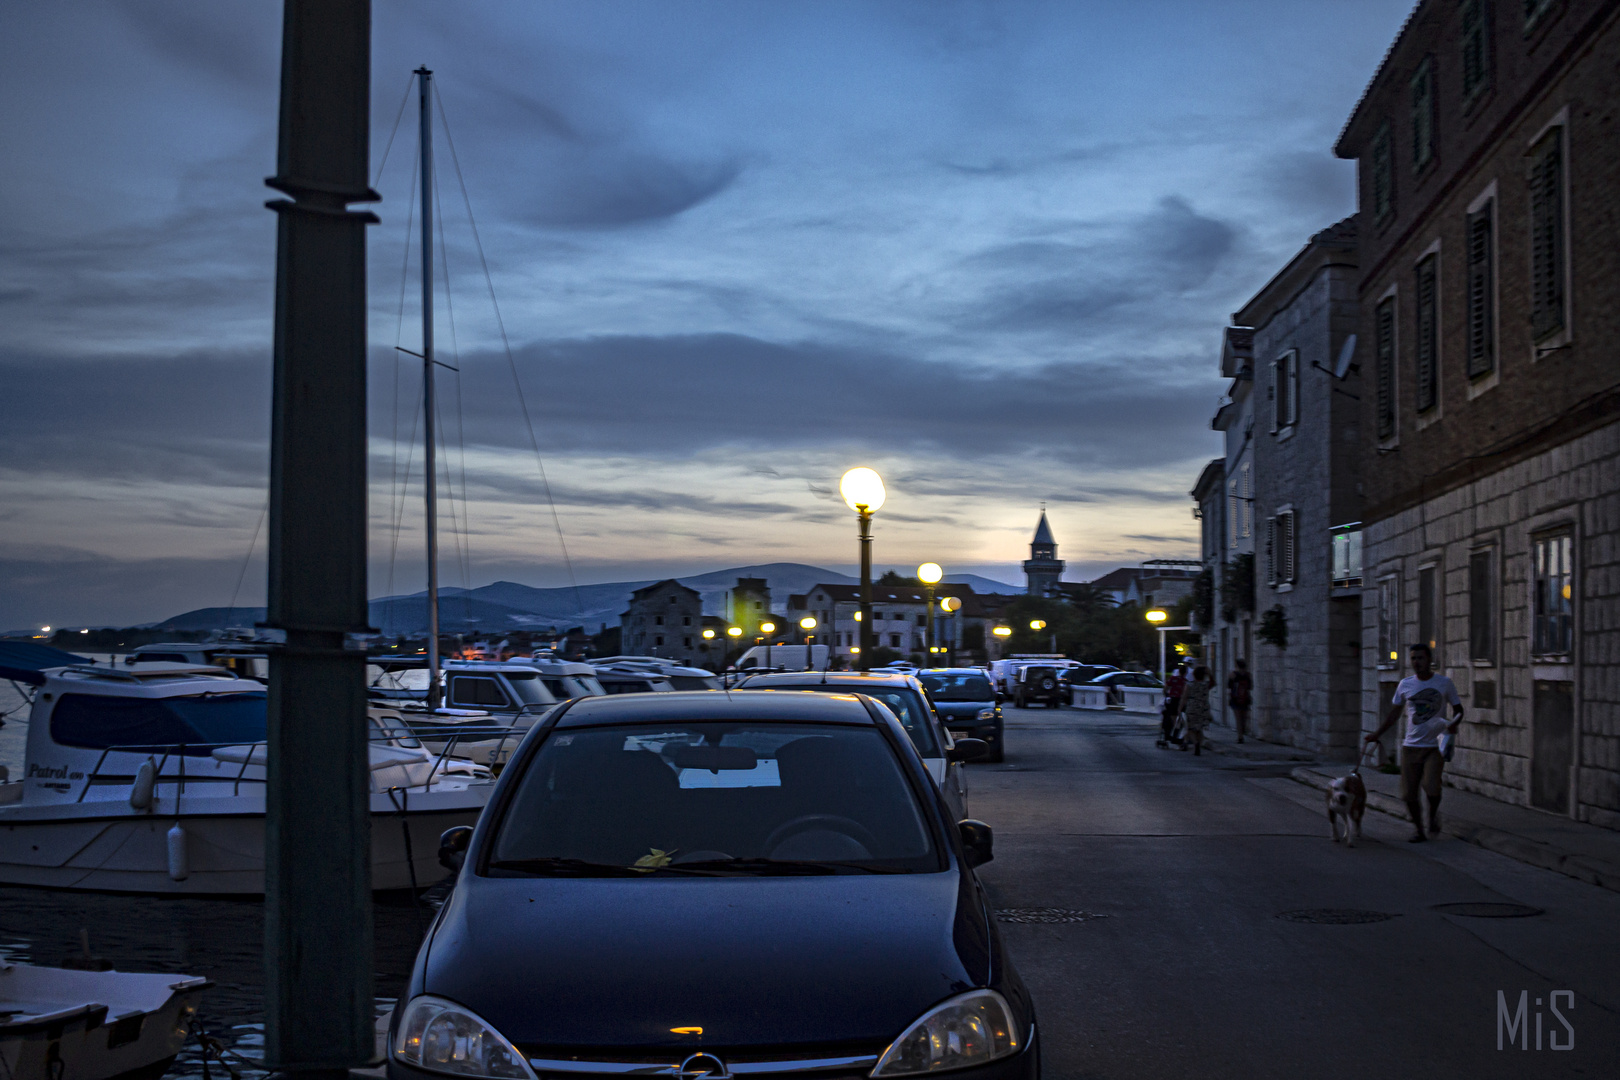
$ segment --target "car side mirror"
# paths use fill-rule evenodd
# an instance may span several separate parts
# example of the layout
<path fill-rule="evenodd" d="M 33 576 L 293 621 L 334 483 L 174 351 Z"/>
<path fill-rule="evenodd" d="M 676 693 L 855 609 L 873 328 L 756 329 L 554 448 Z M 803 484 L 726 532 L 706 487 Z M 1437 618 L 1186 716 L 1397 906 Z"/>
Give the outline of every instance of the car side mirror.
<path fill-rule="evenodd" d="M 458 826 L 447 830 L 441 834 L 438 858 L 441 865 L 453 873 L 458 873 L 462 868 L 473 833 L 472 826 Z"/>
<path fill-rule="evenodd" d="M 946 755 L 948 761 L 965 763 L 981 760 L 989 756 L 990 749 L 988 743 L 981 739 L 964 737 L 954 739 L 954 745 L 947 750 Z"/>
<path fill-rule="evenodd" d="M 980 821 L 972 819 L 964 819 L 957 824 L 966 860 L 970 867 L 977 867 L 993 860 L 993 832 L 990 826 Z"/>

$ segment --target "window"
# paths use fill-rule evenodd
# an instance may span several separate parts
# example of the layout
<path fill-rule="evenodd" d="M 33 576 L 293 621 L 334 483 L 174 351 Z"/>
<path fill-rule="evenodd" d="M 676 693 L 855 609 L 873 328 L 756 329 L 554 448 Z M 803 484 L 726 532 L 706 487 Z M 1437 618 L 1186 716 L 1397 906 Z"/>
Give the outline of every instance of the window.
<path fill-rule="evenodd" d="M 656 646 L 662 646 L 664 643 L 664 637 L 661 635 L 655 637 L 654 644 Z"/>
<path fill-rule="evenodd" d="M 1298 383 L 1298 350 L 1292 350 L 1274 360 L 1272 366 L 1273 423 L 1272 431 L 1276 431 L 1293 426 L 1297 420 L 1299 398 Z"/>
<path fill-rule="evenodd" d="M 485 707 L 508 708 L 509 704 L 504 693 L 494 678 L 457 676 L 451 679 L 451 688 L 450 699 L 453 706 Z"/>
<path fill-rule="evenodd" d="M 1433 161 L 1435 146 L 1435 92 L 1434 65 L 1432 56 L 1423 59 L 1411 81 L 1411 120 L 1413 163 L 1414 172 L 1420 172 Z"/>
<path fill-rule="evenodd" d="M 1433 652 L 1438 665 L 1439 659 L 1439 641 L 1441 610 L 1439 591 L 1440 578 L 1439 567 L 1431 564 L 1420 568 L 1418 576 L 1418 637 L 1420 642 L 1427 645 Z"/>
<path fill-rule="evenodd" d="M 1563 200 L 1562 127 L 1554 127 L 1532 148 L 1529 175 L 1532 290 L 1532 334 L 1538 342 L 1565 329 L 1565 277 L 1564 272 L 1566 240 L 1564 233 Z"/>
<path fill-rule="evenodd" d="M 1471 379 L 1489 374 L 1495 367 L 1494 319 L 1495 312 L 1494 235 L 1494 200 L 1490 200 L 1467 218 L 1467 373 Z"/>
<path fill-rule="evenodd" d="M 917 626 L 926 626 L 926 615 L 917 615 L 915 618 Z"/>
<path fill-rule="evenodd" d="M 668 602 L 672 604 L 676 603 L 678 598 L 674 595 L 670 595 L 668 598 Z"/>
<path fill-rule="evenodd" d="M 1338 526 L 1332 530 L 1332 586 L 1340 588 L 1359 587 L 1362 580 L 1362 531 L 1354 526 Z"/>
<path fill-rule="evenodd" d="M 683 638 L 683 647 L 688 648 L 688 649 L 692 647 L 692 638 L 689 636 Z"/>
<path fill-rule="evenodd" d="M 1494 551 L 1487 549 L 1473 552 L 1470 557 L 1469 572 L 1469 630 L 1471 659 L 1477 663 L 1494 664 L 1496 659 L 1495 604 L 1493 564 Z"/>
<path fill-rule="evenodd" d="M 1394 209 L 1394 179 L 1392 139 L 1387 120 L 1375 134 L 1371 149 L 1371 200 L 1376 222 L 1381 224 L 1390 218 Z"/>
<path fill-rule="evenodd" d="M 1399 663 L 1399 577 L 1391 575 L 1379 579 L 1377 603 L 1378 667 L 1396 667 Z"/>
<path fill-rule="evenodd" d="M 1253 503 L 1252 462 L 1245 462 L 1240 469 L 1242 504 L 1242 525 L 1241 534 L 1244 539 L 1252 538 L 1253 532 Z"/>
<path fill-rule="evenodd" d="M 691 616 L 682 616 L 682 626 L 691 626 Z"/>
<path fill-rule="evenodd" d="M 1376 310 L 1376 396 L 1377 435 L 1379 439 L 1390 439 L 1396 434 L 1395 392 L 1395 352 L 1396 346 L 1395 297 L 1391 296 L 1378 303 Z"/>
<path fill-rule="evenodd" d="M 664 624 L 664 620 L 662 615 L 657 615 L 659 616 L 655 616 L 655 624 L 660 626 Z"/>
<path fill-rule="evenodd" d="M 1567 657 L 1572 651 L 1573 617 L 1573 600 L 1572 534 L 1567 531 L 1535 537 L 1532 542 L 1533 596 L 1533 655 Z"/>
<path fill-rule="evenodd" d="M 1273 587 L 1290 584 L 1295 581 L 1296 566 L 1295 555 L 1295 513 L 1290 509 L 1280 511 L 1269 520 L 1267 549 L 1270 580 Z"/>
<path fill-rule="evenodd" d="M 1462 11 L 1461 60 L 1464 98 L 1470 100 L 1490 87 L 1491 80 L 1491 48 L 1489 12 L 1487 0 L 1464 0 Z"/>
<path fill-rule="evenodd" d="M 1438 368 L 1438 302 L 1437 273 L 1438 255 L 1430 254 L 1417 263 L 1416 278 L 1416 313 L 1417 317 L 1416 360 L 1416 407 L 1419 412 L 1433 409 L 1437 403 Z"/>
<path fill-rule="evenodd" d="M 890 643 L 892 647 L 897 648 L 901 647 L 902 641 L 902 636 L 899 634 L 890 634 Z"/>

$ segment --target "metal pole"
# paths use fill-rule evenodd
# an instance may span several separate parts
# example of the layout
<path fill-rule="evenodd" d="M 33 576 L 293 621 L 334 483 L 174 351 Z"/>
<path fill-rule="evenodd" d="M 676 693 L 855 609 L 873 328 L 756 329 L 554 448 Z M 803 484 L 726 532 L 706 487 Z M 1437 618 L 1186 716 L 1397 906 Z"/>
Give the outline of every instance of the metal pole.
<path fill-rule="evenodd" d="M 1160 670 L 1161 682 L 1167 684 L 1166 651 L 1166 647 L 1165 628 L 1158 628 Z"/>
<path fill-rule="evenodd" d="M 436 404 L 434 371 L 433 236 L 432 230 L 433 188 L 431 105 L 431 71 L 424 66 L 416 71 L 419 83 L 419 119 L 421 214 L 423 373 L 426 555 L 428 564 L 428 665 L 430 676 L 427 700 L 429 709 L 437 709 L 443 701 L 440 683 L 440 638 L 436 493 Z"/>
<path fill-rule="evenodd" d="M 374 1054 L 370 821 L 364 652 L 345 648 L 346 635 L 368 632 L 366 565 L 366 225 L 378 219 L 346 207 L 380 198 L 368 188 L 370 0 L 285 0 L 277 171 L 266 183 L 290 197 L 266 204 L 278 214 L 270 486 L 267 626 L 285 633 L 285 644 L 271 653 L 269 666 L 265 846 L 265 1065 L 305 1079 L 347 1076 L 347 1068 L 365 1065 Z"/>
<path fill-rule="evenodd" d="M 860 627 L 859 631 L 860 653 L 857 669 L 862 671 L 870 669 L 875 636 L 872 631 L 871 529 L 872 513 L 864 507 L 857 507 L 859 530 L 861 597 L 859 607 Z"/>
<path fill-rule="evenodd" d="M 926 628 L 925 632 L 928 666 L 933 666 L 932 662 L 934 655 L 934 619 L 935 587 L 932 583 L 926 587 L 927 597 L 927 605 Z"/>

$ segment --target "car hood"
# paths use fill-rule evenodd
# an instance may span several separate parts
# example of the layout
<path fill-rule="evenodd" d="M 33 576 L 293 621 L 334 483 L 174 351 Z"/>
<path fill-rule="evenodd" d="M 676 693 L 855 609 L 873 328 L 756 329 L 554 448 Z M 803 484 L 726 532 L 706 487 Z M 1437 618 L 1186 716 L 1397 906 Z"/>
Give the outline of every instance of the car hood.
<path fill-rule="evenodd" d="M 568 1048 L 745 1047 L 862 1044 L 879 1050 L 933 1003 L 988 979 L 990 942 L 985 912 L 964 875 L 951 871 L 936 874 L 647 879 L 467 878 L 458 884 L 432 936 L 419 990 L 457 1001 L 479 1014 L 525 1051 Z M 702 1038 L 671 1035 L 676 1027 L 702 1027 Z"/>
<path fill-rule="evenodd" d="M 975 718 L 982 710 L 995 708 L 995 701 L 970 701 L 964 702 L 940 701 L 936 700 L 934 704 L 935 709 L 942 719 Z"/>

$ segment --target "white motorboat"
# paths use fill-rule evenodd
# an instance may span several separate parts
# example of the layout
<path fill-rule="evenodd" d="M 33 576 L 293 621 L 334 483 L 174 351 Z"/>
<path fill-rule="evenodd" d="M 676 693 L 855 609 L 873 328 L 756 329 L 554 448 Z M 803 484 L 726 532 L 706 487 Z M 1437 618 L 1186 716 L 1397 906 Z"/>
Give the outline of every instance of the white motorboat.
<path fill-rule="evenodd" d="M 0 1076 L 109 1080 L 116 1077 L 161 1077 L 190 1036 L 195 997 L 211 985 L 207 979 L 174 975 L 47 968 L 18 963 L 0 963 Z"/>
<path fill-rule="evenodd" d="M 57 888 L 148 893 L 255 895 L 264 892 L 266 687 L 217 668 L 146 662 L 124 670 L 88 666 L 20 667 L 0 656 L 0 676 L 34 684 L 23 778 L 0 786 L 0 883 Z M 494 786 L 488 768 L 432 752 L 411 736 L 396 710 L 372 708 L 369 750 L 373 888 L 380 890 L 425 886 L 444 875 L 437 859 L 438 836 L 447 828 L 475 823 Z"/>

